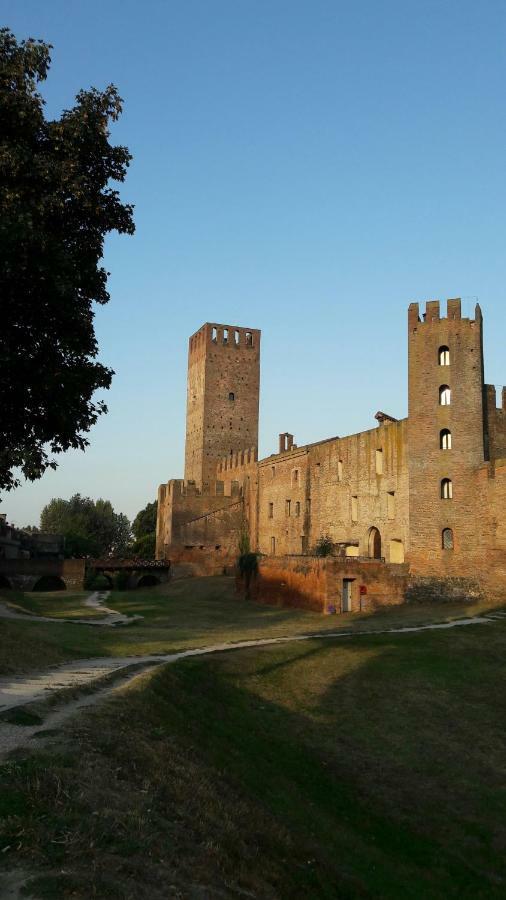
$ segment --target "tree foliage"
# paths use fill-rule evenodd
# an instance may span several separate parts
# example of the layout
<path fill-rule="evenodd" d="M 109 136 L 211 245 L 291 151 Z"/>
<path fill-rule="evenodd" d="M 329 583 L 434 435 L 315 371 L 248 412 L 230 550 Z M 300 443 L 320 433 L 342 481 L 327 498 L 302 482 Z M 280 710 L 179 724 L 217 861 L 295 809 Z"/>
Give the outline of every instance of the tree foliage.
<path fill-rule="evenodd" d="M 251 580 L 257 577 L 259 569 L 258 564 L 258 557 L 256 553 L 252 552 L 247 552 L 239 555 L 238 564 L 239 572 L 245 583 L 245 593 L 246 599 L 249 599 L 250 593 Z"/>
<path fill-rule="evenodd" d="M 140 511 L 136 515 L 132 523 L 132 531 L 136 540 L 156 532 L 157 510 L 157 500 L 149 503 Z"/>
<path fill-rule="evenodd" d="M 135 539 L 131 547 L 131 555 L 137 558 L 148 559 L 155 559 L 156 541 L 157 502 L 156 500 L 147 504 L 143 509 L 139 511 L 132 523 L 132 529 Z"/>
<path fill-rule="evenodd" d="M 102 499 L 95 501 L 77 494 L 67 500 L 55 497 L 44 508 L 41 514 L 40 527 L 43 532 L 62 534 L 65 538 L 66 556 L 87 556 L 98 557 L 110 555 L 121 556 L 127 552 L 131 538 L 131 527 L 125 514 L 115 512 L 110 502 Z"/>
<path fill-rule="evenodd" d="M 123 182 L 131 158 L 127 148 L 109 144 L 108 124 L 120 115 L 122 102 L 113 84 L 101 92 L 94 88 L 78 93 L 75 106 L 63 112 L 59 119 L 47 120 L 37 86 L 48 77 L 51 45 L 31 39 L 19 42 L 8 28 L 0 28 L 0 301 L 1 305 L 0 354 L 3 363 L 0 384 L 0 488 L 9 489 L 19 483 L 15 470 L 34 481 L 49 467 L 56 468 L 55 455 L 70 448 L 83 449 L 89 444 L 86 434 L 106 407 L 102 400 L 92 400 L 95 390 L 109 388 L 113 371 L 96 360 L 98 350 L 93 321 L 93 301 L 103 305 L 109 300 L 106 270 L 100 265 L 105 234 L 112 231 L 133 234 L 132 206 L 121 202 L 118 192 L 110 187 L 110 181 Z"/>
<path fill-rule="evenodd" d="M 331 537 L 328 535 L 321 535 L 317 541 L 314 548 L 314 555 L 318 557 L 324 557 L 332 555 L 334 550 L 334 544 Z"/>

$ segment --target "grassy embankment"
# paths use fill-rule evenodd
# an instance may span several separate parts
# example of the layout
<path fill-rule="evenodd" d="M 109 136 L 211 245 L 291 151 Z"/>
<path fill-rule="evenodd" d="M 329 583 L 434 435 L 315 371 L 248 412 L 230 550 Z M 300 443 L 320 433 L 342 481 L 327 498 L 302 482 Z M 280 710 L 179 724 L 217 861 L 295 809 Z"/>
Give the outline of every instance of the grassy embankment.
<path fill-rule="evenodd" d="M 478 608 L 470 605 L 408 606 L 387 608 L 374 614 L 354 614 L 326 617 L 310 612 L 254 604 L 236 596 L 233 579 L 224 577 L 195 579 L 186 579 L 146 590 L 127 592 L 113 592 L 107 601 L 107 605 L 128 615 L 141 614 L 144 618 L 127 627 L 93 628 L 75 624 L 0 620 L 0 674 L 31 671 L 74 659 L 98 656 L 117 656 L 162 653 L 221 642 L 264 637 L 274 637 L 339 630 L 368 630 L 447 620 L 473 614 Z M 10 591 L 1 595 L 0 599 L 12 602 L 29 612 L 52 616 L 56 618 L 92 616 L 94 611 L 81 606 L 85 594 L 68 596 L 62 592 L 51 594 L 21 594 Z"/>
<path fill-rule="evenodd" d="M 9 847 L 0 857 L 2 867 L 19 866 L 40 875 L 34 897 L 164 899 L 168 897 L 345 898 L 503 898 L 506 891 L 506 791 L 504 773 L 506 754 L 506 708 L 501 694 L 506 675 L 506 621 L 445 631 L 359 637 L 244 650 L 184 661 L 138 678 L 128 689 L 80 717 L 48 748 L 7 763 L 0 771 L 0 848 Z"/>

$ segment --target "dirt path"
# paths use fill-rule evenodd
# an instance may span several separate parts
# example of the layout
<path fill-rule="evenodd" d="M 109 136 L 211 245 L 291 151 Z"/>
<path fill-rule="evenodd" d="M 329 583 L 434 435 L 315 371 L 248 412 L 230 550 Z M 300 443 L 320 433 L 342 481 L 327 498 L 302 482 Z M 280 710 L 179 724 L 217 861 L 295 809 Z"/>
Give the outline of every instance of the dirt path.
<path fill-rule="evenodd" d="M 121 625 L 131 625 L 134 621 L 144 618 L 140 615 L 128 616 L 103 605 L 110 595 L 110 591 L 93 592 L 84 602 L 84 605 L 105 614 L 102 618 L 60 618 L 37 615 L 19 611 L 4 603 L 0 603 L 0 617 L 3 618 L 27 621 L 46 622 L 54 624 L 70 624 L 87 625 L 97 627 L 107 627 Z"/>
<path fill-rule="evenodd" d="M 79 698 L 62 698 L 62 704 L 49 711 L 42 725 L 21 726 L 0 720 L 0 756 L 20 747 L 28 746 L 37 735 L 59 726 L 79 709 L 93 705 L 131 681 L 147 670 L 193 656 L 202 656 L 225 651 L 303 641 L 390 634 L 401 634 L 485 624 L 491 624 L 492 620 L 506 618 L 504 613 L 488 616 L 479 616 L 443 623 L 356 632 L 344 631 L 247 640 L 233 643 L 227 642 L 164 655 L 153 655 L 97 658 L 72 662 L 35 674 L 0 680 L 0 713 L 59 696 L 59 692 L 70 689 L 86 689 L 98 682 L 95 691 Z M 111 683 L 109 677 L 117 675 L 121 680 L 121 684 Z M 106 678 L 110 681 L 104 687 L 99 686 L 100 680 Z"/>

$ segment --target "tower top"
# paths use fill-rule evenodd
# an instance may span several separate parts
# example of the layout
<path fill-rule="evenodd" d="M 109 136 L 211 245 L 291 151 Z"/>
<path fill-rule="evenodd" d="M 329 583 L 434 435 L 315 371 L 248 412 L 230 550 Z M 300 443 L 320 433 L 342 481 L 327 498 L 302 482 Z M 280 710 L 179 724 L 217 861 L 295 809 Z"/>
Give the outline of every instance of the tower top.
<path fill-rule="evenodd" d="M 414 302 L 409 305 L 408 316 L 410 329 L 415 327 L 419 324 L 437 322 L 445 319 L 450 321 L 455 320 L 461 320 L 461 298 L 456 298 L 446 300 L 447 308 L 447 313 L 446 317 L 440 314 L 440 300 L 428 300 L 425 304 L 425 310 L 420 317 L 420 306 L 418 302 Z M 478 302 L 475 307 L 475 320 L 464 319 L 463 321 L 471 321 L 482 322 L 482 316 L 481 309 Z"/>
<path fill-rule="evenodd" d="M 258 347 L 260 342 L 261 330 L 235 325 L 227 325 L 208 322 L 201 326 L 189 339 L 189 345 L 190 351 L 199 349 L 204 345 L 211 343 L 215 345 L 238 348 L 245 347 Z"/>

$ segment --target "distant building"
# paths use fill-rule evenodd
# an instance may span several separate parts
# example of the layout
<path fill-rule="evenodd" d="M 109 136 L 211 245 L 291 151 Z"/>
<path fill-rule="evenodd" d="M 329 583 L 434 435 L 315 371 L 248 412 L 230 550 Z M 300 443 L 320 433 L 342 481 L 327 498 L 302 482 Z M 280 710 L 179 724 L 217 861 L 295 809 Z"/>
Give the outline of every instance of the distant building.
<path fill-rule="evenodd" d="M 37 532 L 30 532 L 19 529 L 7 522 L 6 514 L 0 514 L 0 559 L 63 559 L 65 541 L 63 536 Z"/>

